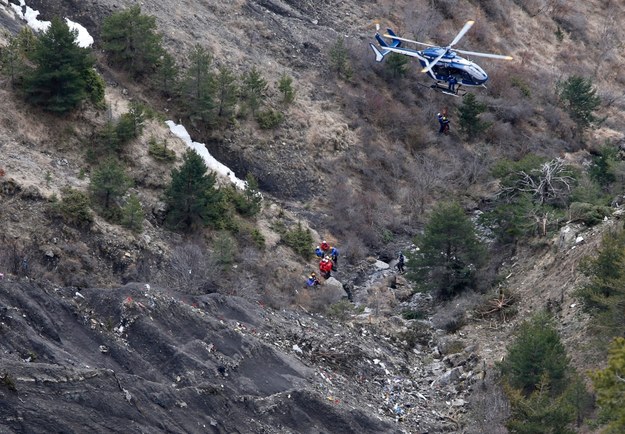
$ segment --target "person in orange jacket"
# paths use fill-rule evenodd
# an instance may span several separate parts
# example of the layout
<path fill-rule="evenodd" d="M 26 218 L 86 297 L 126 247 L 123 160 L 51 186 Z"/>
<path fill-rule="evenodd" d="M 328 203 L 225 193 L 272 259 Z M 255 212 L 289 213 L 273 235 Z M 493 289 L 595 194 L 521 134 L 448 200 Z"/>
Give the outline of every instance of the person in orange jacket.
<path fill-rule="evenodd" d="M 331 276 L 331 272 L 333 267 L 333 264 L 331 260 L 326 256 L 320 261 L 319 266 L 320 271 L 322 275 L 325 279 L 327 279 Z"/>

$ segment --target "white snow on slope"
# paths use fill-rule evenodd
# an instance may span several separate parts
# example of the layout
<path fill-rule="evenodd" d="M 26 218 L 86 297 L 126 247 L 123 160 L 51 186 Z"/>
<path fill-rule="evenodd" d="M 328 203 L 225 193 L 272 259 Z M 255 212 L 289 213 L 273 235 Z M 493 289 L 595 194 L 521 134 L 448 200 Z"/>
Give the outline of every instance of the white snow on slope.
<path fill-rule="evenodd" d="M 192 141 L 191 137 L 183 125 L 177 124 L 170 120 L 166 121 L 166 123 L 169 127 L 171 132 L 185 142 L 190 148 L 194 150 L 203 158 L 205 163 L 209 169 L 224 177 L 227 177 L 237 187 L 241 189 L 245 189 L 246 182 L 236 177 L 232 170 L 214 158 L 208 151 L 205 145 L 201 143 Z"/>
<path fill-rule="evenodd" d="M 19 17 L 27 22 L 27 25 L 36 31 L 46 31 L 50 25 L 50 21 L 42 21 L 37 19 L 39 12 L 34 10 L 25 4 L 25 0 L 20 0 L 20 4 L 16 5 L 12 3 L 9 4 Z M 85 48 L 91 46 L 94 42 L 93 38 L 83 26 L 66 18 L 69 29 L 77 31 L 76 41 L 79 46 Z"/>

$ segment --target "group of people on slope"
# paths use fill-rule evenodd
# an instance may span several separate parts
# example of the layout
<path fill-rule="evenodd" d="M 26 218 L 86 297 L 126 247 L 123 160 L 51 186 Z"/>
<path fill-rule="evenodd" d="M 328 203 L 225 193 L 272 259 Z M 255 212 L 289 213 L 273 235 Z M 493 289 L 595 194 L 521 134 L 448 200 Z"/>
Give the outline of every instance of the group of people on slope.
<path fill-rule="evenodd" d="M 337 270 L 339 252 L 337 248 L 329 245 L 325 239 L 322 243 L 315 248 L 315 254 L 319 259 L 320 257 L 319 268 L 320 273 L 325 280 L 331 277 L 331 272 Z M 315 272 L 312 272 L 309 276 L 307 282 L 307 286 L 312 286 L 319 285 L 320 282 Z"/>

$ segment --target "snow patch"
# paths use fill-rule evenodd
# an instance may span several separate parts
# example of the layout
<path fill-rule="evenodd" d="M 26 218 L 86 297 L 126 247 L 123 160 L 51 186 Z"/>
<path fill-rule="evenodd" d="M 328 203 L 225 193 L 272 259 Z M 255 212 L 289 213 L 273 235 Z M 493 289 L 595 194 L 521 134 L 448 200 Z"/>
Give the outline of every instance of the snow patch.
<path fill-rule="evenodd" d="M 227 177 L 237 187 L 241 189 L 245 189 L 246 182 L 236 177 L 232 170 L 214 158 L 208 151 L 205 145 L 202 143 L 192 141 L 191 137 L 184 126 L 167 119 L 166 123 L 169 127 L 171 132 L 185 142 L 190 148 L 194 150 L 203 158 L 205 163 L 209 169 L 224 177 Z"/>
<path fill-rule="evenodd" d="M 26 21 L 28 26 L 34 30 L 40 32 L 45 32 L 50 26 L 50 21 L 42 21 L 38 19 L 39 11 L 34 10 L 25 4 L 25 0 L 20 0 L 20 4 L 18 5 L 11 3 L 11 7 L 20 18 Z M 77 31 L 76 41 L 77 45 L 83 48 L 91 46 L 94 42 L 94 40 L 88 32 L 86 28 L 81 25 L 66 18 L 66 22 L 70 30 Z"/>

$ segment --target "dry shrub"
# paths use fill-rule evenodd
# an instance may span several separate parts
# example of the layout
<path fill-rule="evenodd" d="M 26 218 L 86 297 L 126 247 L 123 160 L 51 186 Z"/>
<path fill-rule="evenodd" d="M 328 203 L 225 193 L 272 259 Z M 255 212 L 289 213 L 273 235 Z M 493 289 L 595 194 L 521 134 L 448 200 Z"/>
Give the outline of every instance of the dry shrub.
<path fill-rule="evenodd" d="M 345 234 L 345 236 L 342 240 L 341 247 L 341 255 L 340 259 L 342 262 L 354 264 L 367 257 L 369 252 L 366 246 L 358 235 L 352 232 L 350 232 Z"/>
<path fill-rule="evenodd" d="M 454 18 L 458 9 L 458 0 L 439 0 L 434 3 L 434 7 L 440 12 L 444 19 L 451 20 Z"/>
<path fill-rule="evenodd" d="M 466 434 L 480 434 L 488 432 L 494 434 L 506 434 L 509 432 L 505 425 L 510 413 L 509 403 L 502 388 L 498 383 L 492 372 L 486 372 L 486 367 L 483 365 L 483 379 L 478 381 L 478 385 L 470 396 L 469 403 L 469 416 L 467 420 Z"/>
<path fill-rule="evenodd" d="M 509 5 L 502 4 L 501 0 L 482 0 L 479 5 L 489 19 L 493 21 L 503 21 L 510 22 L 509 15 Z"/>
<path fill-rule="evenodd" d="M 518 135 L 517 131 L 515 131 L 510 123 L 502 122 L 496 122 L 485 134 L 485 138 L 487 142 L 494 144 L 504 145 L 508 145 L 518 140 Z"/>
<path fill-rule="evenodd" d="M 370 287 L 368 292 L 367 305 L 372 309 L 375 316 L 379 316 L 381 315 L 388 316 L 392 314 L 393 308 L 398 304 L 393 293 L 385 284 Z"/>
<path fill-rule="evenodd" d="M 550 110 L 545 110 L 543 114 L 549 131 L 549 136 L 556 137 L 566 142 L 572 142 L 576 140 L 575 134 L 577 127 L 574 122 L 568 115 L 558 108 L 555 107 Z"/>
<path fill-rule="evenodd" d="M 528 119 L 532 118 L 535 114 L 535 108 L 530 102 L 523 98 L 519 89 L 511 89 L 509 93 L 509 99 L 506 99 L 507 103 L 505 104 L 498 105 L 496 111 L 496 115 L 500 121 L 511 123 L 510 124 L 517 126 Z"/>
<path fill-rule="evenodd" d="M 169 262 L 165 268 L 167 270 L 161 277 L 164 286 L 168 286 L 188 294 L 201 294 L 215 292 L 217 288 L 216 284 L 222 274 L 222 267 L 219 265 L 218 260 L 205 246 L 198 243 L 189 242 L 176 246 L 168 259 Z"/>
<path fill-rule="evenodd" d="M 588 32 L 589 28 L 587 18 L 580 12 L 575 12 L 571 11 L 561 15 L 554 19 L 563 30 L 568 33 L 573 41 L 577 41 L 590 42 L 590 36 Z"/>
<path fill-rule="evenodd" d="M 65 286 L 78 287 L 88 287 L 92 280 L 88 278 L 83 268 L 80 260 L 76 258 L 62 258 L 59 262 L 54 274 L 50 274 L 49 277 L 57 277 L 52 279 L 54 281 L 60 280 L 60 283 Z"/>
<path fill-rule="evenodd" d="M 471 291 L 466 291 L 459 296 L 439 308 L 437 312 L 432 317 L 432 323 L 435 328 L 444 330 L 448 333 L 454 333 L 461 329 L 467 322 L 467 312 L 472 311 L 480 304 L 482 299 L 481 295 Z"/>

